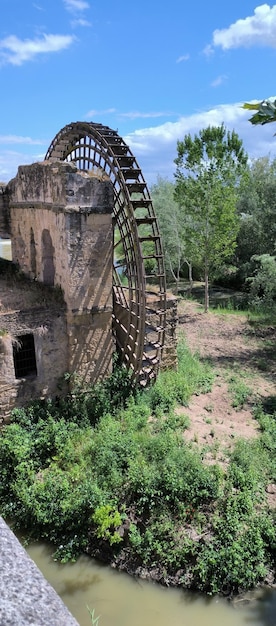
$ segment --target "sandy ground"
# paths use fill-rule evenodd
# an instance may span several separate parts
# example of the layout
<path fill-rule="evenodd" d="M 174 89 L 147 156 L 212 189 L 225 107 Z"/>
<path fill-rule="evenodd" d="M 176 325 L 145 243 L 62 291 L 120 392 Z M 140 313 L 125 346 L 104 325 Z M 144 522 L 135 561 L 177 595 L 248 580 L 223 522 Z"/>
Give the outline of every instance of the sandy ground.
<path fill-rule="evenodd" d="M 257 402 L 263 402 L 270 397 L 276 395 L 275 375 L 276 371 L 275 352 L 276 329 L 271 327 L 262 329 L 250 325 L 246 315 L 204 313 L 202 306 L 188 300 L 180 300 L 178 309 L 179 319 L 178 334 L 184 335 L 191 350 L 208 360 L 215 367 L 216 377 L 211 392 L 192 397 L 188 407 L 176 409 L 190 417 L 190 427 L 185 433 L 185 439 L 205 446 L 207 458 L 211 462 L 224 462 L 227 449 L 231 449 L 235 440 L 240 437 L 251 439 L 258 434 L 258 424 L 253 415 L 253 409 Z M 251 391 L 247 400 L 241 408 L 234 408 L 229 382 L 232 376 L 244 383 Z"/>

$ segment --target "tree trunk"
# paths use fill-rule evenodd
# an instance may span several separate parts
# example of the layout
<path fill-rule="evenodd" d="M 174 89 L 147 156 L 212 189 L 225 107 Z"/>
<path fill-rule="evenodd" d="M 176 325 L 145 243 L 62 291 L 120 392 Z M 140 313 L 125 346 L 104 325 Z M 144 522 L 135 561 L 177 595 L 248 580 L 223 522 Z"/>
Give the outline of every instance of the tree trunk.
<path fill-rule="evenodd" d="M 192 264 L 190 263 L 188 263 L 189 277 L 189 292 L 190 296 L 192 294 L 193 284 L 193 279 Z"/>
<path fill-rule="evenodd" d="M 205 265 L 205 289 L 204 308 L 204 312 L 207 313 L 209 308 L 209 279 L 208 266 L 206 262 Z"/>

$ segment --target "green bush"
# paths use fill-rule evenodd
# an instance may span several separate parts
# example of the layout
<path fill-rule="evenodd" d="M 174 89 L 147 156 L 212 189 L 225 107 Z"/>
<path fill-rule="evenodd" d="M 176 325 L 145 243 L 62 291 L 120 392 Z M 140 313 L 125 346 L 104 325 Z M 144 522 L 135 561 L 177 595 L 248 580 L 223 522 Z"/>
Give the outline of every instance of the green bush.
<path fill-rule="evenodd" d="M 210 365 L 200 360 L 198 356 L 191 353 L 186 344 L 184 338 L 179 341 L 178 348 L 178 367 L 177 371 L 167 370 L 160 373 L 155 383 L 148 393 L 149 401 L 152 412 L 157 415 L 164 413 L 169 413 L 174 407 L 176 403 L 186 406 L 192 394 L 206 393 L 211 390 L 214 377 L 214 373 Z"/>
<path fill-rule="evenodd" d="M 203 454 L 185 441 L 182 433 L 189 424 L 186 416 L 173 414 L 172 403 L 190 399 L 188 394 L 209 390 L 213 377 L 212 369 L 191 353 L 181 341 L 179 351 L 179 372 L 163 373 L 148 391 L 136 393 L 123 371 L 94 390 L 77 389 L 73 395 L 59 402 L 38 402 L 28 408 L 14 411 L 11 425 L 4 427 L 0 434 L 0 462 L 1 466 L 0 499 L 0 512 L 18 526 L 25 527 L 31 535 L 53 541 L 56 547 L 56 557 L 64 561 L 74 558 L 84 550 L 94 554 L 103 545 L 110 558 L 127 558 L 149 568 L 154 567 L 163 581 L 168 576 L 176 576 L 183 585 L 210 593 L 230 593 L 251 587 L 263 579 L 270 568 L 275 568 L 276 535 L 274 514 L 268 508 L 265 489 L 268 483 L 276 481 L 276 413 L 266 413 L 264 405 L 256 407 L 255 416 L 260 425 L 261 434 L 255 441 L 236 441 L 226 469 L 204 463 Z M 125 382 L 122 398 L 114 390 L 122 378 Z M 92 398 L 96 399 L 96 410 L 88 408 Z"/>
<path fill-rule="evenodd" d="M 253 276 L 249 277 L 247 280 L 250 286 L 250 293 L 249 302 L 253 308 L 261 308 L 268 310 L 276 306 L 276 257 L 268 254 L 264 254 L 262 255 L 254 255 L 251 260 L 255 262 L 255 270 Z"/>

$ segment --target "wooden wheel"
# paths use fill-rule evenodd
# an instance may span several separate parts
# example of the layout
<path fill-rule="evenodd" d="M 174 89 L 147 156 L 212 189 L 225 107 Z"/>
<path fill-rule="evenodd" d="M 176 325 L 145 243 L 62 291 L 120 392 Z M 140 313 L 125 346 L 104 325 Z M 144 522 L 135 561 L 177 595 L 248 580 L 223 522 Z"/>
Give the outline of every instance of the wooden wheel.
<path fill-rule="evenodd" d="M 165 329 L 166 293 L 164 262 L 161 240 L 157 222 L 149 192 L 141 170 L 132 152 L 117 132 L 106 126 L 90 122 L 77 122 L 65 126 L 54 138 L 44 159 L 74 162 L 79 170 L 99 170 L 112 181 L 114 192 L 114 271 L 113 294 L 114 298 L 113 317 L 113 326 L 117 347 L 123 361 L 133 371 L 133 376 L 143 384 L 147 384 L 157 373 L 160 365 Z M 149 286 L 154 282 L 154 288 Z"/>

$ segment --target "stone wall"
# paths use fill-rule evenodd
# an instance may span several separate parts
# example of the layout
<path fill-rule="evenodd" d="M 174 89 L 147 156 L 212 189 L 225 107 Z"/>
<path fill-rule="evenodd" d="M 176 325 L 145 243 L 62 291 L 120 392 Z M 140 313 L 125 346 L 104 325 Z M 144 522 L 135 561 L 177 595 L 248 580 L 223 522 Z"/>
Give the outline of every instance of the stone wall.
<path fill-rule="evenodd" d="M 10 218 L 8 200 L 7 187 L 5 183 L 0 183 L 0 238 L 6 239 L 10 239 Z"/>
<path fill-rule="evenodd" d="M 1 565 L 0 588 L 0 626 L 79 626 L 54 590 L 44 577 L 1 517 L 0 518 L 0 559 Z"/>
<path fill-rule="evenodd" d="M 46 161 L 25 166 L 20 166 L 16 177 L 0 190 L 0 230 L 9 230 L 12 243 L 12 258 L 29 280 L 29 284 L 42 284 L 49 290 L 61 289 L 65 305 L 55 306 L 52 302 L 41 310 L 27 305 L 20 294 L 14 307 L 7 305 L 4 310 L 0 310 L 0 338 L 3 330 L 0 348 L 0 405 L 4 414 L 15 405 L 21 406 L 30 399 L 58 395 L 59 382 L 64 373 L 77 374 L 82 382 L 95 383 L 111 372 L 114 343 L 112 332 L 113 294 L 113 236 L 112 217 L 114 197 L 112 182 L 80 170 L 72 163 Z M 16 378 L 14 369 L 13 338 L 28 333 L 28 328 L 34 336 L 38 375 Z M 177 318 L 176 299 L 168 296 L 165 343 L 162 353 L 161 368 L 176 367 L 176 322 Z M 156 329 L 158 322 L 155 311 L 163 305 L 154 294 L 152 300 L 152 327 Z M 155 330 L 151 342 L 159 342 Z"/>
<path fill-rule="evenodd" d="M 53 398 L 65 391 L 64 375 L 68 368 L 68 347 L 67 324 L 65 310 L 60 306 L 56 308 L 52 306 L 48 310 L 44 308 L 35 308 L 27 310 L 19 310 L 0 314 L 0 424 L 6 419 L 13 408 L 23 406 L 32 399 Z M 13 351 L 24 334 L 32 334 L 34 339 L 35 355 L 37 374 L 16 379 Z M 20 300 L 20 291 L 18 295 Z"/>
<path fill-rule="evenodd" d="M 76 372 L 85 382 L 96 381 L 111 371 L 113 349 L 112 328 L 112 289 L 113 243 L 112 215 L 113 207 L 113 188 L 110 181 L 99 179 L 77 169 L 74 164 L 48 161 L 19 167 L 17 177 L 8 184 L 9 201 L 11 221 L 12 257 L 26 275 L 45 284 L 61 287 L 67 307 L 67 327 L 69 351 L 68 372 Z"/>

